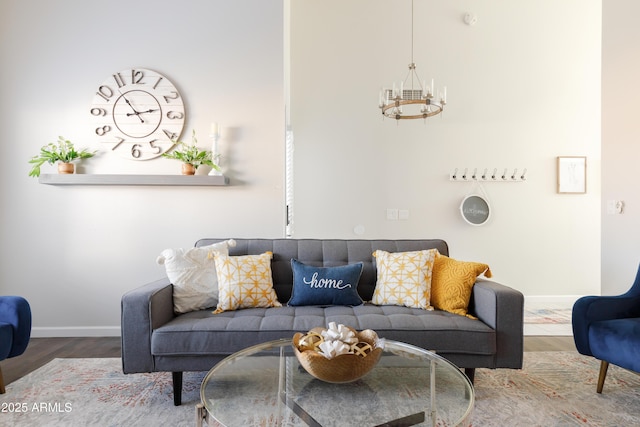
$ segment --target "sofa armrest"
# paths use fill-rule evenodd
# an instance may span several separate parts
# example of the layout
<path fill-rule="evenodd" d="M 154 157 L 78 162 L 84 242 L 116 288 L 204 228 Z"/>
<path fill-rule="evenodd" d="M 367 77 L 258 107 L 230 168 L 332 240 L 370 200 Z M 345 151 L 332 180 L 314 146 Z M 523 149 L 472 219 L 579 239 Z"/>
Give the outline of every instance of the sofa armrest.
<path fill-rule="evenodd" d="M 124 373 L 154 372 L 154 362 L 151 350 L 151 339 L 152 331 L 175 317 L 173 306 L 173 286 L 167 277 L 137 288 L 123 295 L 121 302 L 121 320 L 122 360 Z"/>
<path fill-rule="evenodd" d="M 522 368 L 523 360 L 523 327 L 524 297 L 522 293 L 514 289 L 490 280 L 478 279 L 473 288 L 470 304 L 470 312 L 496 331 L 496 368 Z"/>

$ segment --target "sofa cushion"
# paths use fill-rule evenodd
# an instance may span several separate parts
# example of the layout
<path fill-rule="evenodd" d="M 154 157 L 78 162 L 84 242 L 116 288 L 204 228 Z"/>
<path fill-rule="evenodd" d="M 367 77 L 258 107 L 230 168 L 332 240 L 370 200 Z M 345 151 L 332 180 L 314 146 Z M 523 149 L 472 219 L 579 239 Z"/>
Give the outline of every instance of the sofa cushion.
<path fill-rule="evenodd" d="M 363 269 L 358 286 L 358 291 L 363 301 L 370 301 L 376 285 L 376 276 L 375 259 L 372 254 L 376 249 L 392 252 L 412 251 L 436 248 L 441 254 L 448 255 L 448 247 L 445 241 L 438 239 L 414 240 L 351 240 L 329 239 L 291 239 L 287 238 L 269 239 L 265 238 L 253 239 L 236 238 L 237 245 L 229 250 L 229 254 L 233 256 L 262 253 L 269 250 L 274 254 L 271 266 L 273 275 L 274 288 L 280 301 L 286 301 L 290 299 L 293 280 L 290 261 L 293 258 L 310 265 L 329 267 L 349 264 L 359 262 L 363 262 Z M 208 239 L 197 240 L 196 245 L 198 247 L 222 241 L 223 239 Z"/>
<path fill-rule="evenodd" d="M 164 264 L 167 276 L 173 285 L 173 292 L 174 312 L 180 313 L 207 308 L 215 307 L 218 297 L 217 279 L 214 260 L 214 253 L 218 252 L 227 255 L 229 246 L 235 246 L 235 241 L 230 239 L 206 246 L 185 249 L 179 248 L 164 249 L 155 261 L 159 264 Z"/>
<path fill-rule="evenodd" d="M 303 332 L 319 326 L 325 327 L 330 322 L 342 323 L 357 330 L 374 329 L 380 337 L 408 343 L 425 349 L 437 348 L 440 354 L 455 353 L 481 355 L 494 355 L 496 350 L 496 338 L 494 330 L 482 322 L 439 310 L 431 311 L 400 306 L 378 306 L 367 303 L 359 306 L 335 306 L 325 307 L 313 306 L 270 308 L 254 308 L 224 312 L 214 316 L 208 309 L 180 315 L 154 331 L 151 342 L 152 355 L 159 356 L 227 355 L 252 345 L 283 338 L 291 339 L 295 332 Z"/>
<path fill-rule="evenodd" d="M 446 311 L 464 316 L 474 317 L 468 314 L 468 308 L 472 290 L 478 276 L 484 273 L 485 277 L 490 278 L 492 275 L 488 265 L 482 263 L 461 261 L 453 259 L 441 254 L 436 255 L 433 271 L 433 277 L 431 287 L 431 301 L 434 307 Z"/>
<path fill-rule="evenodd" d="M 373 296 L 372 303 L 379 305 L 401 305 L 409 307 L 433 310 L 430 304 L 430 294 L 433 264 L 437 250 L 431 248 L 430 250 L 412 251 L 392 253 L 382 250 L 378 250 L 373 253 L 376 259 L 377 281 Z"/>
<path fill-rule="evenodd" d="M 343 266 L 329 267 L 318 267 L 305 264 L 292 257 L 291 264 L 293 275 L 293 285 L 292 296 L 287 305 L 292 306 L 319 305 L 359 305 L 363 302 L 358 294 L 357 287 L 362 272 L 363 264 L 360 262 Z"/>
<path fill-rule="evenodd" d="M 273 288 L 272 274 L 270 264 L 272 257 L 271 251 L 258 255 L 230 256 L 217 253 L 214 258 L 218 280 L 219 296 L 217 307 L 214 314 L 229 310 L 234 310 L 253 307 L 281 307 Z"/>

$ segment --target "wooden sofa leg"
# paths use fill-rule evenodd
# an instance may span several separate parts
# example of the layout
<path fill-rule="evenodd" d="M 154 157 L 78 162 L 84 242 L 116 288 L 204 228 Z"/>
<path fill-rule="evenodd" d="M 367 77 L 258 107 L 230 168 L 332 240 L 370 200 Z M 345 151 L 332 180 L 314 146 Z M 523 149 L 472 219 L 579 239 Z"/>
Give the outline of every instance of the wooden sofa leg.
<path fill-rule="evenodd" d="M 181 406 L 182 385 L 183 381 L 183 372 L 172 372 L 173 387 L 174 397 L 174 406 Z"/>
<path fill-rule="evenodd" d="M 475 372 L 475 368 L 465 368 L 464 370 L 471 383 L 474 384 Z"/>
<path fill-rule="evenodd" d="M 600 369 L 598 381 L 597 386 L 597 393 L 602 393 L 604 383 L 608 369 L 609 365 L 609 362 L 602 360 L 600 365 Z"/>

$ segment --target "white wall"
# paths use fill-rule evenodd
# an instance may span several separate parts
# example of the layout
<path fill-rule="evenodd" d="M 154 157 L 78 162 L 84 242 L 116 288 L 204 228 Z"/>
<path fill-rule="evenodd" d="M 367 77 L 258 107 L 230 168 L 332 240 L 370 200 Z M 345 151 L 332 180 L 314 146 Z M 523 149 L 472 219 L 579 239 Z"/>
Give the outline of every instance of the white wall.
<path fill-rule="evenodd" d="M 619 294 L 628 290 L 634 279 L 640 262 L 640 196 L 638 192 L 636 163 L 640 155 L 640 124 L 638 120 L 640 91 L 637 81 L 640 74 L 640 53 L 637 42 L 640 38 L 640 28 L 635 20 L 640 13 L 640 3 L 633 0 L 619 0 L 614 2 L 603 2 L 603 40 L 602 113 L 602 153 L 603 157 L 602 174 L 602 293 L 606 295 Z M 625 208 L 622 215 L 608 213 L 607 204 L 608 200 L 624 200 Z"/>
<path fill-rule="evenodd" d="M 120 298 L 124 292 L 164 275 L 163 268 L 154 262 L 158 254 L 166 247 L 188 247 L 201 237 L 284 237 L 284 182 L 283 12 L 281 0 L 189 1 L 179 2 L 164 0 L 89 2 L 78 0 L 5 0 L 0 3 L 0 125 L 4 142 L 0 146 L 1 247 L 0 294 L 23 294 L 32 304 L 35 335 L 119 334 Z M 189 115 L 184 134 L 188 137 L 194 128 L 203 147 L 209 147 L 210 122 L 219 122 L 222 129 L 223 170 L 232 182 L 229 187 L 59 187 L 43 185 L 28 176 L 28 160 L 43 145 L 63 135 L 82 147 L 99 149 L 91 127 L 90 105 L 97 86 L 113 73 L 131 67 L 149 68 L 165 74 L 180 89 Z M 144 173 L 179 174 L 178 161 L 160 158 L 144 162 L 125 160 L 109 152 L 104 152 L 82 165 L 85 173 Z M 47 166 L 42 173 L 52 173 L 53 167 Z"/>
<path fill-rule="evenodd" d="M 420 77 L 448 87 L 448 104 L 443 117 L 397 123 L 382 119 L 377 105 L 379 88 L 404 77 L 410 58 L 410 1 L 371 0 L 329 1 L 292 1 L 292 124 L 295 136 L 295 237 L 357 237 L 353 228 L 361 224 L 365 229 L 364 238 L 443 238 L 449 242 L 452 257 L 489 263 L 497 280 L 519 289 L 527 296 L 599 294 L 600 290 L 600 112 L 601 4 L 600 0 L 536 1 L 483 0 L 415 1 L 415 59 Z M 471 184 L 449 182 L 448 176 L 455 168 L 528 169 L 526 183 L 485 183 L 493 210 L 491 222 L 483 227 L 468 226 L 457 211 L 462 198 L 471 190 Z M 578 195 L 556 194 L 556 156 L 588 156 L 588 193 Z M 386 221 L 386 208 L 409 209 L 411 218 L 405 221 Z M 463 24 L 464 13 L 473 12 L 479 17 L 475 27 Z"/>
<path fill-rule="evenodd" d="M 5 0 L 0 3 L 0 123 L 5 143 L 0 145 L 1 250 L 0 293 L 25 295 L 33 303 L 35 335 L 102 335 L 119 333 L 120 295 L 164 274 L 154 259 L 163 248 L 191 246 L 199 237 L 279 237 L 284 235 L 284 160 L 283 8 L 281 0 L 187 1 L 180 3 L 159 0 L 95 2 L 64 0 Z M 421 75 L 448 86 L 449 104 L 443 118 L 407 123 L 382 122 L 376 105 L 380 86 L 401 78 L 409 59 L 408 0 L 351 0 L 347 2 L 294 0 L 292 4 L 291 112 L 296 141 L 296 237 L 355 237 L 353 226 L 364 225 L 365 237 L 441 237 L 450 243 L 452 257 L 489 262 L 497 279 L 531 295 L 599 294 L 600 260 L 600 1 L 415 1 L 424 24 L 416 28 L 416 62 Z M 222 124 L 223 166 L 233 185 L 224 188 L 170 187 L 48 187 L 27 176 L 29 159 L 43 145 L 63 135 L 82 147 L 97 148 L 88 110 L 96 86 L 112 73 L 130 67 L 146 67 L 164 73 L 179 87 L 188 108 L 187 134 L 195 128 L 204 146 L 211 121 Z M 493 206 L 493 220 L 485 227 L 469 227 L 458 216 L 458 205 L 470 187 L 446 179 L 455 168 L 528 168 L 527 183 L 485 185 Z M 555 156 L 584 155 L 589 156 L 588 194 L 567 196 L 555 194 Z M 165 158 L 137 164 L 106 153 L 84 164 L 85 173 L 177 173 L 178 164 Z M 387 207 L 410 209 L 410 220 L 391 222 L 383 219 Z M 479 15 L 476 27 L 465 27 L 461 16 L 469 10 Z"/>

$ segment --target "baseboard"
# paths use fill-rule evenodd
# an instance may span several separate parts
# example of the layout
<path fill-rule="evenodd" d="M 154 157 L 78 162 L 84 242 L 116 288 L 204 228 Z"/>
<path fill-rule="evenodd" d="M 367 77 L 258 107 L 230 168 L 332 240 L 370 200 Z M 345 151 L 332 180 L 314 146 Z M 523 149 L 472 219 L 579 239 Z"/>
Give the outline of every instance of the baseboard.
<path fill-rule="evenodd" d="M 537 295 L 535 296 L 525 296 L 524 307 L 525 309 L 539 309 L 543 308 L 556 309 L 563 309 L 561 308 L 571 309 L 577 299 L 583 296 L 581 295 Z"/>
<path fill-rule="evenodd" d="M 119 337 L 121 334 L 121 330 L 120 326 L 98 326 L 94 327 L 32 327 L 31 337 L 36 338 L 70 337 Z"/>

